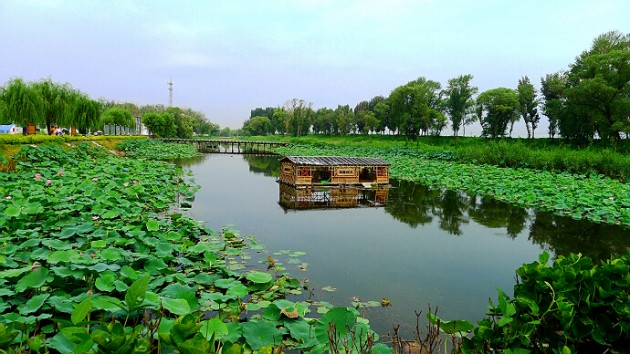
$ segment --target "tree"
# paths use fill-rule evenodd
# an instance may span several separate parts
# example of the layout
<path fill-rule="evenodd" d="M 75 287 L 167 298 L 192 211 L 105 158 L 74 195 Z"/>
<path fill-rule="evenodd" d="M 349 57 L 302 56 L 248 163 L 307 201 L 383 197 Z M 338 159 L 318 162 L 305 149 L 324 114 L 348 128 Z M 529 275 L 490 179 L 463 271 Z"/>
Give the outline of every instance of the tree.
<path fill-rule="evenodd" d="M 426 135 L 432 127 L 433 119 L 438 116 L 435 111 L 439 111 L 439 107 L 441 103 L 440 92 L 441 85 L 437 82 L 421 77 L 395 89 L 390 95 L 388 99 L 390 106 L 390 117 L 392 122 L 396 122 L 395 125 L 400 128 L 400 132 L 404 134 L 410 139 L 415 140 L 421 131 Z"/>
<path fill-rule="evenodd" d="M 335 112 L 331 109 L 323 107 L 317 110 L 314 117 L 313 124 L 313 132 L 319 134 L 331 134 L 335 133 L 334 128 Z"/>
<path fill-rule="evenodd" d="M 38 124 L 43 122 L 44 104 L 42 97 L 33 87 L 25 82 L 20 78 L 15 78 L 6 83 L 0 90 L 0 115 L 3 117 L 3 121 L 7 121 L 14 122 L 21 126 L 26 126 L 29 124 Z"/>
<path fill-rule="evenodd" d="M 335 111 L 334 130 L 342 135 L 346 135 L 350 133 L 350 132 L 354 130 L 354 124 L 353 126 L 354 118 L 354 114 L 352 110 L 349 105 L 339 105 Z"/>
<path fill-rule="evenodd" d="M 303 100 L 294 98 L 286 102 L 284 107 L 287 114 L 287 120 L 285 125 L 287 128 L 287 132 L 295 136 L 307 135 L 309 133 L 312 122 L 313 115 L 312 103 L 307 103 Z"/>
<path fill-rule="evenodd" d="M 72 127 L 76 127 L 80 132 L 85 133 L 93 130 L 97 130 L 100 124 L 100 117 L 102 108 L 100 103 L 94 100 L 90 99 L 87 95 L 80 92 L 75 92 L 72 96 L 72 101 L 71 105 L 73 109 L 71 124 Z"/>
<path fill-rule="evenodd" d="M 55 83 L 50 79 L 46 79 L 32 84 L 34 90 L 41 96 L 43 104 L 43 119 L 42 123 L 46 126 L 48 132 L 52 133 L 52 127 L 54 126 L 71 125 L 73 109 L 71 103 L 71 96 L 74 91 L 67 83 L 63 85 Z"/>
<path fill-rule="evenodd" d="M 547 116 L 549 123 L 548 133 L 550 138 L 554 138 L 559 132 L 559 124 L 560 118 L 563 113 L 566 102 L 566 98 L 564 92 L 566 85 L 566 75 L 561 72 L 552 74 L 548 74 L 543 78 L 541 78 L 541 92 L 544 98 L 543 109 L 545 115 Z"/>
<path fill-rule="evenodd" d="M 152 134 L 162 138 L 172 138 L 176 136 L 177 128 L 175 124 L 173 115 L 167 112 L 158 113 L 150 112 L 152 113 L 147 113 L 143 116 L 142 121 L 143 123 Z"/>
<path fill-rule="evenodd" d="M 630 120 L 628 112 L 630 111 L 630 34 L 613 31 L 598 36 L 593 42 L 591 49 L 582 53 L 568 71 L 566 94 L 567 100 L 567 107 L 571 107 L 571 113 L 575 114 L 581 125 L 591 126 L 594 132 L 603 140 L 621 140 L 621 134 L 630 131 Z M 583 142 L 583 136 L 578 136 L 579 142 Z M 561 127 L 561 134 L 565 135 Z M 569 115 L 564 115 L 565 119 Z"/>
<path fill-rule="evenodd" d="M 482 126 L 482 135 L 494 138 L 506 136 L 505 135 L 508 124 L 513 121 L 515 116 L 518 116 L 518 99 L 515 90 L 504 88 L 495 88 L 481 93 L 477 99 L 477 114 Z"/>
<path fill-rule="evenodd" d="M 244 123 L 242 128 L 243 132 L 249 135 L 254 136 L 262 136 L 269 135 L 271 130 L 271 120 L 266 116 L 258 116 L 249 119 Z"/>
<path fill-rule="evenodd" d="M 460 127 L 471 122 L 465 119 L 473 110 L 475 102 L 473 96 L 477 94 L 478 88 L 470 84 L 473 78 L 473 76 L 469 74 L 467 75 L 461 75 L 448 81 L 447 87 L 444 91 L 445 98 L 444 101 L 445 110 L 450 119 L 454 137 L 458 136 Z"/>
<path fill-rule="evenodd" d="M 535 88 L 527 76 L 525 76 L 518 81 L 517 93 L 519 104 L 519 113 L 523 119 L 526 125 L 528 138 L 534 138 L 534 132 L 540 119 L 538 112 L 538 102 Z"/>
<path fill-rule="evenodd" d="M 117 107 L 107 108 L 102 114 L 101 117 L 101 123 L 108 125 L 113 125 L 116 127 L 135 127 L 135 121 L 131 113 L 125 109 Z"/>
<path fill-rule="evenodd" d="M 287 117 L 288 115 L 285 109 L 281 107 L 279 107 L 274 110 L 274 113 L 272 119 L 272 125 L 276 125 L 276 131 L 281 134 L 286 134 L 288 131 L 288 121 Z"/>
<path fill-rule="evenodd" d="M 373 109 L 374 114 L 379 123 L 377 130 L 379 132 L 384 132 L 387 127 L 389 130 L 390 122 L 390 107 L 387 100 L 384 100 L 376 103 Z M 391 133 L 391 128 L 390 131 Z"/>

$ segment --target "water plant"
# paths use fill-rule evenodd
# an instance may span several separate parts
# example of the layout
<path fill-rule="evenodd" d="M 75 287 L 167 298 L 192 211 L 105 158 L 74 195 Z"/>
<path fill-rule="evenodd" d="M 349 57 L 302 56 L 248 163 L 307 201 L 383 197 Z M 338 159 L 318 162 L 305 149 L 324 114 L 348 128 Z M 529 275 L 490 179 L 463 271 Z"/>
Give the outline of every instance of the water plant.
<path fill-rule="evenodd" d="M 371 348 L 378 351 L 389 351 L 354 307 L 335 309 L 310 302 L 289 300 L 287 296 L 301 293 L 303 284 L 283 271 L 279 263 L 265 270 L 247 254 L 261 247 L 231 227 L 216 232 L 177 211 L 176 200 L 193 198 L 195 186 L 191 185 L 180 169 L 166 162 L 121 158 L 85 142 L 72 149 L 53 145 L 40 147 L 24 146 L 16 159 L 18 172 L 0 174 L 0 307 L 0 350 L 31 352 L 115 352 L 124 353 L 159 352 L 263 352 L 293 348 L 311 352 L 322 352 L 333 345 L 337 348 Z M 312 315 L 325 313 L 320 319 Z"/>
<path fill-rule="evenodd" d="M 416 149 L 402 148 L 392 148 L 388 149 L 294 145 L 276 149 L 280 154 L 334 156 L 344 155 L 351 156 L 371 156 L 383 158 L 391 163 L 391 177 L 454 190 L 462 190 L 496 198 L 523 207 L 531 207 L 550 211 L 577 219 L 582 219 L 630 227 L 630 186 L 605 176 L 597 174 L 586 175 L 521 168 L 503 168 L 491 165 L 458 163 L 448 158 L 434 158 L 435 152 L 423 152 Z"/>

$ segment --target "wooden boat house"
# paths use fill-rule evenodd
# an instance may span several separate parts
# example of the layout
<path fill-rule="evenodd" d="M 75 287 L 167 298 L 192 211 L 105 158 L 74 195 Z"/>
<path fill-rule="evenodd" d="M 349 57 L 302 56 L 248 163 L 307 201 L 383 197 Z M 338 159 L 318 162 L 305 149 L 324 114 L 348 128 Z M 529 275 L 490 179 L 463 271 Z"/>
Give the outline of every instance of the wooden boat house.
<path fill-rule="evenodd" d="M 323 157 L 319 156 L 315 157 L 303 156 L 288 156 L 280 159 L 280 173 L 279 182 L 296 187 L 323 186 L 321 185 L 341 186 L 362 185 L 369 188 L 373 185 L 389 185 L 389 177 L 390 163 L 382 159 L 375 158 L 345 157 Z"/>

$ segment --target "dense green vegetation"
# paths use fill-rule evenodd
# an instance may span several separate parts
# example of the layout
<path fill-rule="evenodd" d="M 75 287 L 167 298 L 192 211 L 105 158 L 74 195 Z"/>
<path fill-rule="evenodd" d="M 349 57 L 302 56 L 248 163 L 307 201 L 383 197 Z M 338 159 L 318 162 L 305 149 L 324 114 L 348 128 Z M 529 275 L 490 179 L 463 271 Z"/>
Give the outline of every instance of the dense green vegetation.
<path fill-rule="evenodd" d="M 630 186 L 599 174 L 586 175 L 518 168 L 512 169 L 486 165 L 480 165 L 454 162 L 452 154 L 437 151 L 403 148 L 361 148 L 337 146 L 306 146 L 295 145 L 276 149 L 282 154 L 332 156 L 373 156 L 383 158 L 391 163 L 391 177 L 408 180 L 455 190 L 463 190 L 492 197 L 525 207 L 533 207 L 545 210 L 549 210 L 578 219 L 585 218 L 593 221 L 630 226 Z"/>
<path fill-rule="evenodd" d="M 470 124 L 478 121 L 482 128 L 482 136 L 493 138 L 511 136 L 514 124 L 520 120 L 526 125 L 528 138 L 533 138 L 542 117 L 547 117 L 549 124 L 548 135 L 551 139 L 558 135 L 566 142 L 582 146 L 598 141 L 606 146 L 614 148 L 630 136 L 630 124 L 628 117 L 630 102 L 630 34 L 608 32 L 597 37 L 590 48 L 579 55 L 566 71 L 561 71 L 541 78 L 541 89 L 539 94 L 528 77 L 523 75 L 514 89 L 503 87 L 490 89 L 477 95 L 479 89 L 472 85 L 473 76 L 469 74 L 449 79 L 445 88 L 438 82 L 422 77 L 393 89 L 388 97 L 376 96 L 369 100 L 359 102 L 353 109 L 348 105 L 338 105 L 335 109 L 324 107 L 316 110 L 303 99 L 290 99 L 281 107 L 256 108 L 252 110 L 249 119 L 243 124 L 242 132 L 249 135 L 282 135 L 301 136 L 311 134 L 395 134 L 414 139 L 421 135 L 439 136 L 444 128 L 449 124 L 456 138 Z"/>
<path fill-rule="evenodd" d="M 154 159 L 171 157 L 166 154 L 158 156 L 156 151 L 167 151 L 177 146 L 142 141 L 120 143 L 132 152 L 146 146 L 148 159 L 119 158 L 103 149 L 84 142 L 73 148 L 56 145 L 37 147 L 25 145 L 15 157 L 18 172 L 0 174 L 0 237 L 3 245 L 0 249 L 0 350 L 10 352 L 106 352 L 129 353 L 168 352 L 222 352 L 237 353 L 254 350 L 264 352 L 286 347 L 321 352 L 334 342 L 336 346 L 368 346 L 377 351 L 387 351 L 354 307 L 333 309 L 326 303 L 287 300 L 286 295 L 301 293 L 303 284 L 285 274 L 282 260 L 253 254 L 265 247 L 231 228 L 216 232 L 177 212 L 176 200 L 192 200 L 196 186 L 189 184 L 181 169 Z M 267 262 L 267 271 L 257 264 Z M 328 333 L 331 324 L 337 331 Z M 323 313 L 320 319 L 311 316 Z"/>
<path fill-rule="evenodd" d="M 155 135 L 166 137 L 190 138 L 195 134 L 211 135 L 219 133 L 219 126 L 209 121 L 202 112 L 195 111 L 189 108 L 167 107 L 160 105 L 147 105 L 139 107 L 131 103 L 120 103 L 103 100 L 92 100 L 84 93 L 73 88 L 68 84 L 53 83 L 50 79 L 33 82 L 26 82 L 19 78 L 14 78 L 0 87 L 0 124 L 14 123 L 23 127 L 30 125 L 45 127 L 45 131 L 52 135 L 53 127 L 76 128 L 82 134 L 104 129 L 105 124 L 126 131 L 133 131 L 141 128 L 136 126 L 136 116 Z"/>
<path fill-rule="evenodd" d="M 166 352 L 264 352 L 295 348 L 307 352 L 392 352 L 406 349 L 401 338 L 392 337 L 392 346 L 378 345 L 378 338 L 357 310 L 378 302 L 355 303 L 349 308 L 334 308 L 320 301 L 292 301 L 289 296 L 301 294 L 303 284 L 288 275 L 279 254 L 276 259 L 257 253 L 265 247 L 229 226 L 218 233 L 177 212 L 176 200 L 192 200 L 196 186 L 189 184 L 181 169 L 156 160 L 191 153 L 181 147 L 148 140 L 127 140 L 118 143 L 129 155 L 147 159 L 121 158 L 85 142 L 73 147 L 51 144 L 40 147 L 24 146 L 14 158 L 18 172 L 0 174 L 0 237 L 4 241 L 0 253 L 0 350 L 26 352 L 117 352 L 121 353 Z M 551 265 L 545 253 L 540 260 L 517 269 L 518 280 L 512 299 L 500 290 L 497 303 L 490 306 L 490 316 L 474 325 L 466 321 L 443 321 L 434 312 L 427 315 L 432 340 L 418 334 L 415 346 L 440 351 L 448 336 L 453 335 L 453 352 L 479 353 L 497 350 L 508 352 L 623 352 L 628 346 L 629 253 L 597 264 L 580 255 L 561 256 Z M 585 179 L 566 174 L 527 175 L 524 171 L 455 163 L 447 159 L 429 160 L 414 148 L 292 147 L 291 153 L 353 153 L 364 156 L 381 154 L 394 160 L 392 173 L 409 179 L 439 181 L 454 188 L 488 184 L 488 191 L 497 192 L 492 179 L 519 181 L 522 190 L 533 177 L 543 191 L 550 179 L 570 189 L 596 188 L 629 196 L 623 185 L 601 177 Z M 601 209 L 614 219 L 614 209 L 605 204 Z M 425 155 L 440 155 L 439 149 Z M 300 257 L 298 251 L 288 257 Z"/>

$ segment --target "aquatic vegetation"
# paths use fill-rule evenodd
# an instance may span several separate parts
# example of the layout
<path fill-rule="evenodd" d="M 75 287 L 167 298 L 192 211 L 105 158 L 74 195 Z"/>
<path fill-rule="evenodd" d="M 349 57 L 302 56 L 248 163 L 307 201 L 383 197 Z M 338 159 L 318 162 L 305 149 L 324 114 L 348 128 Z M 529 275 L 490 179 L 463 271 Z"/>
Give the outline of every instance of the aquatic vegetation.
<path fill-rule="evenodd" d="M 589 175 L 547 171 L 524 168 L 503 168 L 490 165 L 468 164 L 459 163 L 446 159 L 433 159 L 434 152 L 424 152 L 414 149 L 398 148 L 382 149 L 293 145 L 276 149 L 281 154 L 299 155 L 342 156 L 369 156 L 383 158 L 391 163 L 391 177 L 456 190 L 462 190 L 496 198 L 516 205 L 550 211 L 575 218 L 630 227 L 630 185 L 618 181 L 602 175 L 594 174 Z"/>
<path fill-rule="evenodd" d="M 266 271 L 255 261 L 262 246 L 230 227 L 217 232 L 178 212 L 176 202 L 192 198 L 196 187 L 190 184 L 180 169 L 166 162 L 121 158 L 87 143 L 74 148 L 55 146 L 35 147 L 25 146 L 16 158 L 18 172 L 0 174 L 0 351 L 112 352 L 126 353 L 171 352 L 219 352 L 270 351 L 291 348 L 321 353 L 332 345 L 341 348 L 370 348 L 376 352 L 390 352 L 354 307 L 337 308 L 321 303 L 288 300 L 287 295 L 300 295 L 305 285 L 285 273 L 279 260 Z M 286 255 L 298 263 L 301 252 L 292 252 Z"/>
<path fill-rule="evenodd" d="M 138 159 L 153 160 L 171 160 L 179 158 L 186 158 L 200 156 L 195 145 L 190 144 L 167 143 L 156 140 L 139 139 L 135 140 L 127 140 L 118 144 L 117 149 L 124 151 L 126 156 Z"/>

